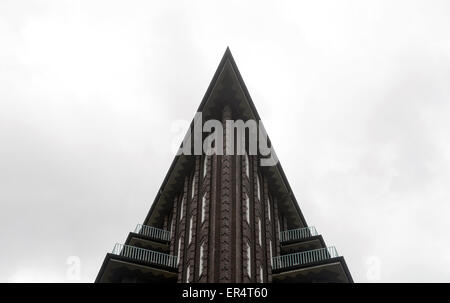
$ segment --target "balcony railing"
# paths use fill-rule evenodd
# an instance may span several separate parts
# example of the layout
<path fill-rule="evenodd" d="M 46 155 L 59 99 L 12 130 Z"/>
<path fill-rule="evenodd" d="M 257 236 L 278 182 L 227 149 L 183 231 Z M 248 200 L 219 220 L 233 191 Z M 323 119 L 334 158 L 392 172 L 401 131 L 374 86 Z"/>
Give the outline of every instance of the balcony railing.
<path fill-rule="evenodd" d="M 331 245 L 331 247 L 324 248 L 301 252 L 279 256 L 272 258 L 272 266 L 273 270 L 295 267 L 296 266 L 311 263 L 334 258 L 339 256 L 335 247 Z"/>
<path fill-rule="evenodd" d="M 134 232 L 140 234 L 153 238 L 162 240 L 166 241 L 170 241 L 171 232 L 169 231 L 153 227 L 140 224 L 138 224 L 135 229 Z"/>
<path fill-rule="evenodd" d="M 123 256 L 137 260 L 160 265 L 173 268 L 177 268 L 177 256 L 174 256 L 154 251 L 132 246 L 117 243 L 114 247 L 112 254 Z"/>
<path fill-rule="evenodd" d="M 317 231 L 316 231 L 315 227 L 311 226 L 312 227 L 306 227 L 302 228 L 283 231 L 280 232 L 280 242 L 285 242 L 289 241 L 302 239 L 318 235 Z"/>

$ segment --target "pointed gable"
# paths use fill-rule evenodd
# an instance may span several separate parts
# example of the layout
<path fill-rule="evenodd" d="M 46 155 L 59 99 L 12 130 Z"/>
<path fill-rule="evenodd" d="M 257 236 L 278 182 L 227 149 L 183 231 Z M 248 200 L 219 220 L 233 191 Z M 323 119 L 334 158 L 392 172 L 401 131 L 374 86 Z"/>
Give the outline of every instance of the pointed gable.
<path fill-rule="evenodd" d="M 215 119 L 220 120 L 223 107 L 226 105 L 230 107 L 235 115 L 233 119 L 241 119 L 245 121 L 249 119 L 261 120 L 253 102 L 242 78 L 229 48 L 227 48 L 198 109 L 197 112 L 202 112 L 204 120 Z M 159 226 L 172 205 L 175 195 L 181 191 L 186 174 L 191 170 L 194 164 L 195 156 L 189 155 L 179 155 L 174 159 L 146 218 L 143 224 L 154 226 Z M 279 206 L 279 210 L 287 217 L 290 228 L 294 228 L 307 226 L 306 222 L 300 209 L 282 168 L 280 162 L 274 166 L 269 166 L 261 167 L 261 170 L 268 180 L 270 192 L 276 199 Z M 189 138 L 191 132 L 188 132 L 187 137 Z"/>

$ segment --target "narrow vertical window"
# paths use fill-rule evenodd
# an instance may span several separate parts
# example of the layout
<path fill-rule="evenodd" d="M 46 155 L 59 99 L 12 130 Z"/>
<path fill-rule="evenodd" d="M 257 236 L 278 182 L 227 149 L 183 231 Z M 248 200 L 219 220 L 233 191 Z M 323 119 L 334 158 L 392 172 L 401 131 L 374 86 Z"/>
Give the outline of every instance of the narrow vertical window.
<path fill-rule="evenodd" d="M 250 224 L 250 207 L 249 198 L 247 194 L 246 195 L 245 205 L 246 207 L 246 219 L 248 224 Z"/>
<path fill-rule="evenodd" d="M 189 231 L 189 239 L 188 244 L 190 244 L 192 240 L 193 224 L 193 217 L 190 218 Z"/>
<path fill-rule="evenodd" d="M 190 264 L 187 268 L 186 273 L 186 283 L 190 283 Z"/>
<path fill-rule="evenodd" d="M 245 168 L 246 176 L 249 177 L 249 158 L 247 154 L 245 154 Z"/>
<path fill-rule="evenodd" d="M 208 156 L 205 155 L 203 166 L 203 177 L 205 177 L 207 172 Z"/>
<path fill-rule="evenodd" d="M 278 228 L 278 232 L 281 232 L 280 226 L 280 222 L 278 218 L 277 222 Z"/>
<path fill-rule="evenodd" d="M 261 196 L 260 194 L 261 192 L 260 183 L 260 179 L 258 175 L 257 180 L 257 196 L 259 201 L 261 201 L 261 197 L 260 199 Z"/>
<path fill-rule="evenodd" d="M 270 239 L 269 244 L 270 256 L 270 260 L 271 266 L 273 266 L 273 262 L 272 264 L 273 260 L 272 246 L 272 242 Z"/>
<path fill-rule="evenodd" d="M 194 175 L 192 182 L 191 195 L 191 199 L 193 199 L 195 194 L 195 183 L 196 179 Z"/>
<path fill-rule="evenodd" d="M 203 261 L 204 247 L 203 242 L 201 246 L 200 245 L 199 261 L 199 276 L 200 278 L 203 272 Z"/>
<path fill-rule="evenodd" d="M 249 243 L 247 243 L 247 272 L 249 279 L 251 276 L 251 249 Z"/>
<path fill-rule="evenodd" d="M 178 256 L 177 261 L 177 266 L 180 262 L 181 256 L 180 257 L 181 249 L 181 238 L 179 238 L 178 245 L 178 249 L 177 258 Z"/>
<path fill-rule="evenodd" d="M 205 219 L 206 205 L 206 193 L 204 193 L 202 198 L 201 215 L 201 222 L 203 223 Z"/>
<path fill-rule="evenodd" d="M 267 199 L 267 208 L 269 222 L 271 219 L 271 212 L 270 199 Z"/>
<path fill-rule="evenodd" d="M 184 197 L 183 197 L 180 208 L 180 221 L 182 220 L 183 216 L 184 201 Z"/>
<path fill-rule="evenodd" d="M 258 218 L 258 223 L 259 239 L 259 245 L 262 246 L 262 229 L 261 220 L 262 219 Z"/>
<path fill-rule="evenodd" d="M 263 268 L 264 267 L 260 266 L 260 272 L 259 270 L 260 279 L 260 283 L 264 283 L 263 274 Z"/>

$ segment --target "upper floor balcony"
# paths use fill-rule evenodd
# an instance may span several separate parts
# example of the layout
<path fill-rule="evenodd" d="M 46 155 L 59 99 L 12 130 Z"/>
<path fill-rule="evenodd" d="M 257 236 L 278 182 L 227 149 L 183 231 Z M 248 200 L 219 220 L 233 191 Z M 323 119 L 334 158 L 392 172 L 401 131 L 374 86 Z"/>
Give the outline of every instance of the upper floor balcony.
<path fill-rule="evenodd" d="M 280 241 L 281 243 L 286 242 L 295 241 L 308 238 L 315 236 L 319 235 L 318 234 L 314 226 L 309 226 L 311 227 L 306 227 L 302 228 L 294 229 L 283 231 L 280 232 Z"/>
<path fill-rule="evenodd" d="M 150 226 L 139 224 L 135 227 L 134 233 L 146 236 L 150 238 L 169 242 L 171 238 L 171 232 L 167 230 L 157 228 Z"/>

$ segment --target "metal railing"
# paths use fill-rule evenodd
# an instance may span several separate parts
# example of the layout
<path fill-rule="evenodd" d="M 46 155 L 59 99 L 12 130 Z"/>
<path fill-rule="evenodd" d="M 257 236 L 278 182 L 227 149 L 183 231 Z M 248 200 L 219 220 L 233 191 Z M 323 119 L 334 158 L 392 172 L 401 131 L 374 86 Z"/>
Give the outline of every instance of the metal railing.
<path fill-rule="evenodd" d="M 134 232 L 140 234 L 153 238 L 162 240 L 166 241 L 170 241 L 171 236 L 171 232 L 166 230 L 161 229 L 150 226 L 142 225 L 143 224 L 138 224 L 135 229 Z"/>
<path fill-rule="evenodd" d="M 314 236 L 317 236 L 318 234 L 314 226 L 309 226 L 311 227 L 306 227 L 302 228 L 283 231 L 280 232 L 280 242 L 284 242 L 306 238 Z"/>
<path fill-rule="evenodd" d="M 176 268 L 178 263 L 177 260 L 177 256 L 174 256 L 154 251 L 132 246 L 117 243 L 114 247 L 112 254 L 128 257 L 133 259 L 161 265 L 168 267 Z"/>
<path fill-rule="evenodd" d="M 311 263 L 337 257 L 339 256 L 335 246 L 302 252 L 273 257 L 272 260 L 272 269 L 274 270 L 293 267 L 299 265 Z"/>

